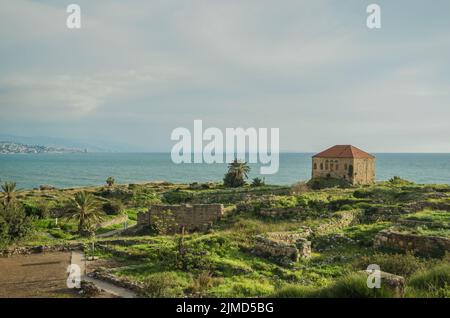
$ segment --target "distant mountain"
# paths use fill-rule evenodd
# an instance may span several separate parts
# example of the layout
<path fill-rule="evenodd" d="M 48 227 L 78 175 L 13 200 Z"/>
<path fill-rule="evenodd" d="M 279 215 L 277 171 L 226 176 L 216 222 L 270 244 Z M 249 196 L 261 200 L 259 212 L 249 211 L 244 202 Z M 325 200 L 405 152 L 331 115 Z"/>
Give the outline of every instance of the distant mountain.
<path fill-rule="evenodd" d="M 82 152 L 85 151 L 80 149 L 74 148 L 51 147 L 40 145 L 28 145 L 20 143 L 0 141 L 0 154 L 27 154 L 50 153 L 71 153 Z"/>
<path fill-rule="evenodd" d="M 4 134 L 0 134 L 0 142 L 8 142 L 27 145 L 37 145 L 54 148 L 63 148 L 76 149 L 87 150 L 90 152 L 104 152 L 123 151 L 118 147 L 110 147 L 108 146 L 102 147 L 88 143 L 61 138 L 55 137 L 38 136 L 32 137 L 10 135 Z"/>

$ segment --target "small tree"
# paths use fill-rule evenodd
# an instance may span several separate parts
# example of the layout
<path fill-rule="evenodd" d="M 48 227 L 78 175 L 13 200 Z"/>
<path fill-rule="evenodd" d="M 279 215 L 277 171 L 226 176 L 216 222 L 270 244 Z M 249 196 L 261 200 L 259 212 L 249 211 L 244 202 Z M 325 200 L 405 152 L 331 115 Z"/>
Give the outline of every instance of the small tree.
<path fill-rule="evenodd" d="M 110 176 L 106 179 L 106 183 L 108 187 L 112 187 L 115 183 L 115 181 L 114 177 Z"/>
<path fill-rule="evenodd" d="M 247 162 L 242 162 L 237 160 L 237 157 L 233 162 L 228 165 L 228 171 L 225 176 L 223 180 L 226 187 L 239 187 L 245 185 L 245 180 L 248 179 L 248 173 L 250 172 L 250 168 Z"/>
<path fill-rule="evenodd" d="M 16 182 L 10 182 L 6 181 L 1 187 L 3 192 L 3 196 L 4 204 L 7 205 L 8 205 L 15 201 Z"/>
<path fill-rule="evenodd" d="M 77 193 L 73 199 L 68 210 L 68 219 L 75 219 L 78 223 L 78 234 L 85 236 L 90 236 L 95 226 L 102 218 L 102 214 L 97 208 L 94 201 L 94 197 L 89 193 L 83 191 Z"/>
<path fill-rule="evenodd" d="M 257 187 L 264 186 L 265 184 L 265 180 L 258 177 L 257 177 L 252 180 L 252 187 Z"/>

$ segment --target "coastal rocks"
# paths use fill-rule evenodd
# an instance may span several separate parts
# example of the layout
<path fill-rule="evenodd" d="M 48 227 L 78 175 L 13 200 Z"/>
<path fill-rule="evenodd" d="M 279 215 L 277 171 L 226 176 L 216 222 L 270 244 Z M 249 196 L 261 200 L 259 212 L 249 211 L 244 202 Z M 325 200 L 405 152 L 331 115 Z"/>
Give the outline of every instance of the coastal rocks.
<path fill-rule="evenodd" d="M 450 240 L 449 238 L 434 236 L 425 236 L 413 234 L 397 232 L 397 231 L 390 229 L 378 232 L 374 239 L 374 247 L 379 248 L 386 248 L 404 251 L 411 251 L 417 254 L 427 256 L 442 256 L 446 251 L 450 251 Z"/>
<path fill-rule="evenodd" d="M 263 257 L 267 257 L 282 265 L 290 265 L 296 262 L 301 258 L 308 258 L 311 254 L 311 242 L 306 239 L 311 233 L 311 230 L 297 233 L 295 232 L 277 232 L 267 233 L 263 235 L 258 235 L 254 237 L 254 245 L 251 252 L 256 255 Z"/>

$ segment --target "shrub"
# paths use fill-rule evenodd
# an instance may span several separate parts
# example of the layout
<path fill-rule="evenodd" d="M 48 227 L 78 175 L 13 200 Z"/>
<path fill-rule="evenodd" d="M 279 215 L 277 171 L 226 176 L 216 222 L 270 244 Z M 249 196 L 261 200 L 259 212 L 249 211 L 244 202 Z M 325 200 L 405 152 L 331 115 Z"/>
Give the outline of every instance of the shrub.
<path fill-rule="evenodd" d="M 50 213 L 50 209 L 48 205 L 44 203 L 31 203 L 27 202 L 23 204 L 25 212 L 27 216 L 36 216 L 37 218 L 44 219 L 49 217 Z"/>
<path fill-rule="evenodd" d="M 373 264 L 379 265 L 382 271 L 406 277 L 410 276 L 416 272 L 424 268 L 424 262 L 410 253 L 404 254 L 391 254 L 377 253 L 371 256 L 364 256 L 359 259 L 354 265 L 356 270 L 362 270 L 366 269 L 368 265 Z"/>
<path fill-rule="evenodd" d="M 114 177 L 111 176 L 106 179 L 106 183 L 108 187 L 112 187 L 115 183 L 115 181 Z"/>
<path fill-rule="evenodd" d="M 306 192 L 311 191 L 305 182 L 299 182 L 292 185 L 291 189 L 291 193 L 295 195 L 299 195 Z"/>
<path fill-rule="evenodd" d="M 252 182 L 251 186 L 253 187 L 257 187 L 264 186 L 265 184 L 265 183 L 264 179 L 262 179 L 258 177 L 257 177 L 253 179 Z"/>
<path fill-rule="evenodd" d="M 106 214 L 111 215 L 118 215 L 124 208 L 124 206 L 122 202 L 118 200 L 108 200 L 110 201 L 106 202 L 102 205 L 102 209 Z"/>
<path fill-rule="evenodd" d="M 33 227 L 32 218 L 27 216 L 24 210 L 22 205 L 12 203 L 6 206 L 0 205 L 0 218 L 2 219 L 3 227 L 2 231 L 8 230 L 8 237 L 9 241 L 18 240 L 25 237 L 33 231 Z"/>
<path fill-rule="evenodd" d="M 314 298 L 319 297 L 319 289 L 308 286 L 304 286 L 291 284 L 292 285 L 287 285 L 279 289 L 275 292 L 273 296 L 276 298 Z"/>
<path fill-rule="evenodd" d="M 422 292 L 427 295 L 435 296 L 439 297 L 439 295 L 443 293 L 449 295 L 450 295 L 450 264 L 441 264 L 435 266 L 430 269 L 421 271 L 412 276 L 408 282 L 408 287 Z"/>
<path fill-rule="evenodd" d="M 163 195 L 163 200 L 169 204 L 173 204 L 186 203 L 191 202 L 194 196 L 195 195 L 191 192 L 178 189 L 175 190 L 166 192 Z"/>
<path fill-rule="evenodd" d="M 394 292 L 385 287 L 383 284 L 381 288 L 368 288 L 367 283 L 367 275 L 364 273 L 353 273 L 345 276 L 339 279 L 333 284 L 324 288 L 320 292 L 320 297 L 331 298 L 390 298 L 394 296 Z"/>
<path fill-rule="evenodd" d="M 134 207 L 149 207 L 149 206 L 161 203 L 161 200 L 158 194 L 153 191 L 145 190 L 138 190 L 133 193 L 132 203 L 133 202 Z"/>
<path fill-rule="evenodd" d="M 202 271 L 198 276 L 193 279 L 192 283 L 191 290 L 193 294 L 197 294 L 201 296 L 204 296 L 207 292 L 209 288 L 213 286 L 214 280 L 210 272 L 208 271 Z"/>
<path fill-rule="evenodd" d="M 160 272 L 150 275 L 144 282 L 144 287 L 143 292 L 144 296 L 151 298 L 171 298 L 180 297 L 184 295 L 183 290 L 186 286 L 185 282 L 174 272 Z"/>
<path fill-rule="evenodd" d="M 344 188 L 350 187 L 350 183 L 347 181 L 342 179 L 330 178 L 332 177 L 328 178 L 314 178 L 308 181 L 307 184 L 308 187 L 314 190 L 318 190 L 322 189 L 335 187 Z"/>

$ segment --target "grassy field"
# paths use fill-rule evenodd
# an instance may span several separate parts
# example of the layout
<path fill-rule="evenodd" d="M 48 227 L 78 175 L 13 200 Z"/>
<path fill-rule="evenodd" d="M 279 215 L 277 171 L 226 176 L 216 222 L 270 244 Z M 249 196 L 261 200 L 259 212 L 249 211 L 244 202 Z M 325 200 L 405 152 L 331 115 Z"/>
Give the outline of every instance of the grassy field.
<path fill-rule="evenodd" d="M 224 203 L 227 212 L 225 217 L 213 225 L 207 232 L 166 235 L 150 232 L 145 235 L 123 234 L 109 238 L 97 238 L 95 254 L 104 260 L 119 261 L 126 265 L 110 270 L 113 275 L 144 284 L 147 297 L 392 297 L 389 290 L 369 291 L 361 287 L 366 278 L 357 273 L 373 263 L 381 265 L 381 270 L 403 276 L 406 280 L 405 297 L 449 297 L 450 268 L 448 255 L 438 258 L 425 258 L 417 256 L 412 252 L 399 253 L 373 248 L 373 239 L 381 231 L 395 227 L 409 233 L 450 238 L 450 208 L 446 211 L 446 205 L 450 200 L 450 187 L 443 185 L 418 185 L 399 179 L 370 186 L 311 190 L 304 187 L 292 187 L 269 186 L 228 189 L 219 184 L 192 184 L 150 183 L 87 188 L 19 191 L 16 196 L 17 200 L 28 207 L 28 213 L 34 213 L 34 233 L 9 245 L 16 246 L 87 243 L 93 240 L 78 235 L 76 222 L 64 218 L 64 208 L 76 193 L 83 190 L 93 194 L 97 206 L 104 214 L 105 221 L 127 214 L 129 228 L 136 224 L 137 214 L 148 209 L 152 204 L 213 203 Z M 282 265 L 275 260 L 255 255 L 252 251 L 256 236 L 271 232 L 295 232 L 304 227 L 311 228 L 312 253 L 310 258 L 302 258 L 297 262 Z M 265 216 L 261 211 L 275 208 L 280 209 L 299 208 L 294 212 L 275 217 Z M 96 235 L 123 228 L 123 223 L 96 228 Z M 352 223 L 343 225 L 338 222 L 344 213 L 353 215 Z M 107 204 L 121 207 L 107 215 Z M 409 224 L 408 220 L 422 222 Z"/>

